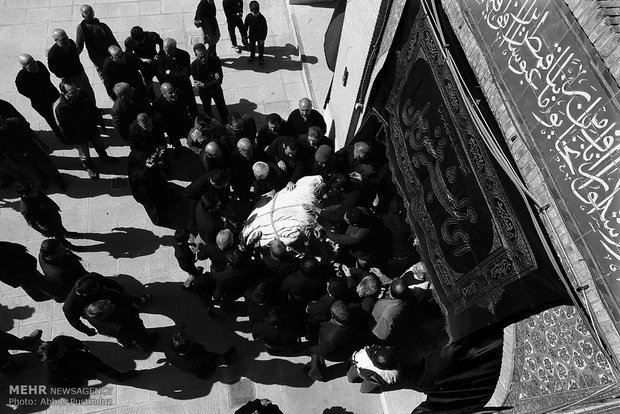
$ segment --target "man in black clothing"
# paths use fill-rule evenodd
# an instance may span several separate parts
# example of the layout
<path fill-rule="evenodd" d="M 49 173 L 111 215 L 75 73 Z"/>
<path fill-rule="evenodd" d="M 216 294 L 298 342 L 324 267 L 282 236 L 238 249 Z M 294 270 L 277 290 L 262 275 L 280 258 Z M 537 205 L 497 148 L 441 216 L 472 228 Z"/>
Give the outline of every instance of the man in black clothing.
<path fill-rule="evenodd" d="M 163 50 L 165 52 L 161 54 L 157 62 L 157 77 L 161 85 L 167 82 L 184 93 L 190 106 L 190 114 L 192 118 L 196 118 L 198 111 L 194 91 L 190 77 L 190 56 L 188 52 L 177 48 L 177 41 L 171 38 L 166 38 L 163 42 Z"/>
<path fill-rule="evenodd" d="M 52 36 L 55 42 L 48 52 L 48 66 L 50 71 L 57 77 L 66 82 L 75 84 L 85 95 L 95 103 L 96 101 L 95 95 L 89 80 L 80 61 L 78 48 L 73 40 L 69 39 L 65 31 L 61 29 L 54 29 Z"/>
<path fill-rule="evenodd" d="M 263 152 L 256 150 L 249 138 L 241 138 L 237 143 L 237 150 L 231 155 L 230 164 L 230 169 L 231 187 L 233 188 L 235 197 L 245 201 L 253 199 L 252 185 L 255 179 L 252 168 L 255 163 L 259 161 L 265 161 L 266 158 Z"/>
<path fill-rule="evenodd" d="M 138 203 L 142 204 L 153 224 L 160 225 L 167 225 L 165 211 L 170 205 L 174 198 L 174 194 L 170 184 L 165 177 L 163 151 L 159 151 L 149 154 L 139 150 L 135 149 L 130 152 L 128 159 L 128 178 L 133 197 Z"/>
<path fill-rule="evenodd" d="M 188 98 L 182 91 L 178 91 L 171 83 L 165 82 L 160 87 L 161 94 L 155 101 L 153 105 L 155 112 L 159 114 L 164 131 L 166 132 L 168 144 L 172 145 L 177 155 L 181 147 L 180 138 L 187 137 L 192 126 L 194 117 L 192 114 L 192 107 Z"/>
<path fill-rule="evenodd" d="M 196 58 L 191 65 L 191 74 L 194 80 L 194 84 L 199 90 L 199 95 L 203 104 L 203 111 L 212 118 L 213 116 L 211 105 L 211 101 L 214 100 L 221 122 L 225 125 L 228 121 L 228 110 L 224 98 L 222 87 L 223 75 L 221 63 L 217 56 L 209 56 L 204 44 L 198 43 L 193 48 Z"/>
<path fill-rule="evenodd" d="M 123 52 L 118 46 L 111 46 L 108 50 L 110 56 L 104 61 L 102 70 L 103 82 L 109 97 L 114 101 L 118 98 L 114 91 L 114 87 L 117 83 L 124 82 L 128 84 L 147 97 L 146 90 L 140 70 L 140 61 L 135 55 Z"/>
<path fill-rule="evenodd" d="M 86 45 L 90 59 L 95 66 L 99 76 L 103 79 L 102 74 L 103 64 L 108 55 L 108 48 L 111 46 L 119 46 L 111 30 L 106 24 L 99 21 L 95 16 L 93 8 L 88 5 L 83 5 L 80 10 L 83 18 L 82 22 L 77 26 L 76 41 L 78 53 L 81 53 Z"/>
<path fill-rule="evenodd" d="M 154 123 L 150 116 L 146 113 L 140 113 L 132 123 L 129 128 L 129 133 L 128 133 L 130 148 L 133 150 L 139 150 L 147 154 L 152 154 L 156 152 L 164 153 L 166 146 L 163 130 Z"/>
<path fill-rule="evenodd" d="M 37 270 L 37 261 L 35 257 L 29 254 L 25 246 L 10 242 L 0 241 L 0 261 L 3 265 L 0 268 L 0 281 L 14 288 L 21 287 L 31 299 L 37 302 L 45 301 L 49 300 L 55 296 L 55 290 L 51 283 Z M 0 351 L 0 359 L 2 356 Z"/>
<path fill-rule="evenodd" d="M 220 364 L 228 365 L 236 351 L 234 346 L 229 347 L 225 353 L 219 354 L 212 352 L 206 350 L 204 346 L 191 340 L 188 335 L 183 332 L 178 332 L 174 334 L 168 347 L 165 351 L 165 363 L 176 366 L 180 371 L 194 375 L 200 379 L 204 379 L 211 375 Z"/>
<path fill-rule="evenodd" d="M 42 242 L 39 254 L 39 263 L 44 275 L 56 289 L 55 299 L 60 302 L 63 302 L 73 287 L 77 280 L 84 276 L 87 272 L 82 265 L 80 257 L 66 248 L 57 239 L 47 239 Z"/>
<path fill-rule="evenodd" d="M 54 117 L 53 109 L 53 105 L 60 95 L 57 88 L 50 82 L 50 73 L 43 63 L 35 60 L 30 54 L 21 54 L 18 59 L 23 68 L 18 73 L 15 82 L 18 92 L 22 95 L 30 99 L 32 108 L 44 118 L 56 136 L 64 143 L 64 138 Z"/>
<path fill-rule="evenodd" d="M 286 182 L 282 172 L 275 164 L 259 161 L 252 166 L 253 173 L 255 179 L 253 183 L 253 192 L 256 197 L 259 197 L 272 191 L 280 191 L 286 184 Z"/>
<path fill-rule="evenodd" d="M 226 126 L 227 134 L 232 137 L 232 141 L 230 144 L 231 148 L 231 152 L 234 151 L 234 147 L 240 138 L 247 138 L 254 142 L 257 134 L 256 122 L 253 117 L 247 114 L 242 115 L 237 112 L 231 112 L 228 117 L 228 123 Z"/>
<path fill-rule="evenodd" d="M 118 98 L 114 103 L 111 112 L 114 127 L 124 141 L 129 140 L 129 127 L 136 118 L 139 113 L 151 113 L 151 107 L 146 98 L 127 83 L 121 82 L 114 86 L 114 93 Z"/>
<path fill-rule="evenodd" d="M 243 0 L 223 0 L 222 3 L 227 22 L 228 31 L 230 36 L 232 47 L 237 53 L 241 53 L 241 50 L 238 45 L 235 29 L 238 28 L 242 38 L 242 42 L 245 46 L 247 43 L 247 33 L 246 33 L 243 21 Z"/>
<path fill-rule="evenodd" d="M 31 129 L 28 123 L 21 117 L 9 116 L 12 114 L 5 114 L 0 108 L 0 158 L 15 168 L 19 170 L 15 178 L 26 176 L 30 179 L 38 180 L 40 188 L 45 190 L 48 186 L 50 178 L 54 179 L 58 185 L 63 191 L 66 190 L 66 184 L 59 171 L 52 163 L 47 154 L 42 150 L 40 140 L 36 134 Z"/>
<path fill-rule="evenodd" d="M 208 56 L 217 56 L 216 51 L 216 45 L 219 40 L 220 36 L 219 26 L 216 17 L 216 7 L 213 0 L 201 0 L 197 7 L 194 19 L 194 24 L 197 28 L 201 28 L 203 32 L 204 43 L 208 45 Z"/>
<path fill-rule="evenodd" d="M 286 189 L 290 190 L 294 189 L 296 182 L 306 174 L 310 167 L 306 149 L 298 145 L 298 138 L 295 136 L 283 136 L 273 141 L 270 145 L 267 152 L 277 164 L 278 168 L 283 171 L 283 180 L 287 180 Z"/>
<path fill-rule="evenodd" d="M 82 342 L 70 336 L 61 335 L 56 337 L 51 341 L 42 342 L 37 352 L 41 359 L 46 365 L 50 384 L 56 387 L 68 387 L 77 388 L 85 386 L 88 380 L 94 378 L 99 374 L 103 374 L 117 381 L 121 382 L 125 380 L 136 376 L 139 371 L 133 370 L 123 373 L 106 364 L 96 356 L 91 353 L 89 348 Z"/>
<path fill-rule="evenodd" d="M 106 153 L 105 145 L 97 128 L 98 125 L 105 132 L 105 126 L 101 112 L 94 102 L 87 98 L 75 84 L 63 82 L 60 85 L 61 96 L 54 106 L 55 114 L 66 141 L 77 149 L 80 160 L 87 171 L 91 179 L 99 179 L 99 174 L 95 169 L 90 156 L 89 143 L 94 147 L 101 161 L 105 163 L 113 163 L 117 161 Z"/>
<path fill-rule="evenodd" d="M 18 182 L 15 186 L 15 190 L 20 196 L 20 212 L 30 227 L 46 237 L 52 237 L 67 246 L 73 246 L 65 239 L 68 233 L 62 223 L 62 219 L 60 215 L 60 209 L 57 204 L 46 195 L 42 193 L 29 182 Z"/>
<path fill-rule="evenodd" d="M 261 151 L 264 151 L 275 139 L 279 137 L 293 134 L 294 132 L 289 128 L 287 123 L 276 113 L 271 113 L 266 118 L 266 124 L 258 131 L 256 143 Z"/>
<path fill-rule="evenodd" d="M 326 124 L 322 115 L 317 111 L 312 108 L 312 101 L 307 98 L 302 98 L 299 102 L 299 108 L 291 112 L 287 122 L 289 127 L 298 135 L 307 134 L 308 130 L 310 126 L 318 126 L 324 133 L 326 130 Z"/>
<path fill-rule="evenodd" d="M 130 36 L 125 41 L 125 48 L 127 52 L 130 52 L 140 59 L 141 65 L 140 69 L 145 81 L 147 90 L 150 96 L 154 94 L 153 87 L 153 78 L 156 74 L 157 70 L 157 61 L 163 50 L 163 39 L 155 32 L 145 31 L 139 26 L 134 26 L 130 32 Z M 158 46 L 159 51 L 155 50 Z"/>
<path fill-rule="evenodd" d="M 11 350 L 21 350 L 35 352 L 41 343 L 42 330 L 36 328 L 30 335 L 19 338 L 6 332 L 0 330 L 0 374 L 10 375 L 20 369 L 22 364 L 16 364 L 14 358 L 8 351 Z"/>
<path fill-rule="evenodd" d="M 145 295 L 138 297 L 133 297 L 127 294 L 124 288 L 114 280 L 105 277 L 97 273 L 88 273 L 77 281 L 72 289 L 67 296 L 63 306 L 63 311 L 69 323 L 77 330 L 89 336 L 94 336 L 97 332 L 83 323 L 80 318 L 84 317 L 84 309 L 91 303 L 98 300 L 108 300 L 112 303 L 132 304 L 136 306 L 142 305 L 150 300 L 150 295 Z"/>

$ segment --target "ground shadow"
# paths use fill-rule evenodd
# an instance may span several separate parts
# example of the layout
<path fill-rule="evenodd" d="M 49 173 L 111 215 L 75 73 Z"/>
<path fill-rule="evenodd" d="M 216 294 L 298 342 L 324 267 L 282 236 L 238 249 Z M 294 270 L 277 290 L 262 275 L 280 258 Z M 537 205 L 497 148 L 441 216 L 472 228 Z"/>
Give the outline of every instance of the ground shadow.
<path fill-rule="evenodd" d="M 310 64 L 314 64 L 318 63 L 318 58 L 314 56 L 303 55 L 299 57 L 299 49 L 293 44 L 287 43 L 286 45 L 280 46 L 266 46 L 264 52 L 264 64 L 260 66 L 257 58 L 252 62 L 249 61 L 249 56 L 246 48 L 243 54 L 237 57 L 233 57 L 221 58 L 222 66 L 232 68 L 239 71 L 248 70 L 264 73 L 272 73 L 279 70 L 298 71 L 302 70 L 302 62 Z"/>
<path fill-rule="evenodd" d="M 158 250 L 160 246 L 173 246 L 173 236 L 158 236 L 149 230 L 131 227 L 116 227 L 109 233 L 80 233 L 75 236 L 79 239 L 84 238 L 100 242 L 95 245 L 79 247 L 81 252 L 97 252 L 104 251 L 109 253 L 113 258 L 133 258 L 143 256 L 148 256 Z"/>
<path fill-rule="evenodd" d="M 9 308 L 7 305 L 0 304 L 0 330 L 7 332 L 14 328 L 15 324 L 14 323 L 15 320 L 23 320 L 27 319 L 34 314 L 35 309 L 32 307 L 26 305 L 22 306 L 17 306 L 13 308 Z"/>

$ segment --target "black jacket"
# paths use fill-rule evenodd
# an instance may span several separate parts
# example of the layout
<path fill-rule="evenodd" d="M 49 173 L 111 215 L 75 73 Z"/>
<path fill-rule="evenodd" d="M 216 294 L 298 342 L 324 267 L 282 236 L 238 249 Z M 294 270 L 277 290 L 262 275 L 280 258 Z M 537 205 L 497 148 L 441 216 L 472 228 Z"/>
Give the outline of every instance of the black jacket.
<path fill-rule="evenodd" d="M 108 48 L 113 45 L 120 47 L 111 30 L 108 25 L 99 21 L 99 19 L 96 18 L 87 20 L 85 18 L 77 27 L 76 40 L 78 52 L 81 53 L 86 45 L 90 59 L 94 62 L 103 62 L 108 56 Z"/>
<path fill-rule="evenodd" d="M 250 12 L 246 17 L 244 22 L 245 30 L 250 40 L 265 40 L 268 32 L 268 28 L 266 18 L 261 14 L 255 16 Z"/>
<path fill-rule="evenodd" d="M 50 73 L 42 62 L 36 61 L 38 67 L 38 71 L 34 73 L 29 72 L 24 68 L 19 71 L 15 81 L 16 87 L 20 94 L 30 99 L 33 108 L 42 107 L 50 105 L 59 98 L 60 94 L 57 88 L 50 82 Z"/>
<path fill-rule="evenodd" d="M 62 95 L 56 103 L 54 109 L 56 119 L 67 142 L 71 144 L 80 144 L 88 141 L 92 135 L 96 130 L 98 125 L 102 126 L 104 123 L 101 112 L 93 102 L 80 91 L 80 97 L 78 103 L 72 104 Z"/>
<path fill-rule="evenodd" d="M 140 70 L 141 65 L 139 60 L 135 55 L 128 53 L 124 53 L 123 58 L 127 60 L 123 63 L 113 61 L 111 57 L 106 58 L 103 64 L 102 71 L 103 82 L 109 96 L 112 100 L 116 100 L 117 97 L 113 90 L 114 86 L 120 82 L 126 82 L 140 92 L 145 92 L 145 86 Z"/>
<path fill-rule="evenodd" d="M 41 251 L 39 254 L 39 263 L 45 277 L 57 288 L 58 294 L 57 298 L 64 300 L 73 287 L 77 280 L 84 276 L 87 272 L 84 268 L 81 262 L 81 258 L 72 252 L 67 251 L 63 257 L 56 259 L 50 259 L 45 257 Z"/>
<path fill-rule="evenodd" d="M 73 40 L 69 39 L 69 47 L 66 49 L 56 44 L 51 47 L 48 53 L 48 66 L 50 71 L 55 74 L 55 76 L 61 79 L 68 77 L 75 77 L 80 75 L 84 69 L 79 58 L 79 53 L 75 43 Z"/>

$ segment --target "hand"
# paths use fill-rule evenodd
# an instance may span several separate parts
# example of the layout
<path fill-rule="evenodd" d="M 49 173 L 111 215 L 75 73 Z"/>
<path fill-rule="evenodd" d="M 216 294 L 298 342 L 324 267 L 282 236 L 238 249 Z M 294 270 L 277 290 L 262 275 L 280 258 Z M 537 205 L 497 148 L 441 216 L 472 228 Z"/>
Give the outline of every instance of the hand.
<path fill-rule="evenodd" d="M 362 177 L 360 173 L 356 172 L 352 172 L 349 174 L 350 178 L 360 181 L 362 181 Z"/>
<path fill-rule="evenodd" d="M 287 187 L 285 187 L 287 191 L 291 191 L 295 189 L 296 185 L 295 183 L 289 181 L 286 186 Z"/>
<path fill-rule="evenodd" d="M 284 161 L 280 160 L 277 164 L 277 165 L 282 171 L 286 171 L 287 170 L 286 163 L 285 165 Z"/>
<path fill-rule="evenodd" d="M 205 86 L 203 82 L 199 81 L 194 80 L 196 81 L 194 81 L 194 86 L 200 88 L 204 88 Z"/>

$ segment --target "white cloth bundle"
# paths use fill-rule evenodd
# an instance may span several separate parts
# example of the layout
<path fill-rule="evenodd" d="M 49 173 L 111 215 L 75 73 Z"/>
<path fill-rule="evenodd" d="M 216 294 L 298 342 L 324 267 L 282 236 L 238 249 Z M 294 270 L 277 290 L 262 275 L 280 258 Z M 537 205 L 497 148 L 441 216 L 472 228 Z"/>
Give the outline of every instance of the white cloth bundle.
<path fill-rule="evenodd" d="M 257 243 L 261 247 L 266 247 L 273 239 L 279 239 L 289 246 L 296 242 L 303 233 L 316 227 L 316 216 L 315 209 L 318 199 L 318 194 L 323 185 L 322 176 L 306 176 L 297 181 L 295 189 L 289 191 L 285 189 L 281 190 L 272 197 L 268 195 L 263 196 L 247 220 L 242 233 L 243 239 L 251 239 L 253 234 L 259 231 L 263 234 Z"/>

